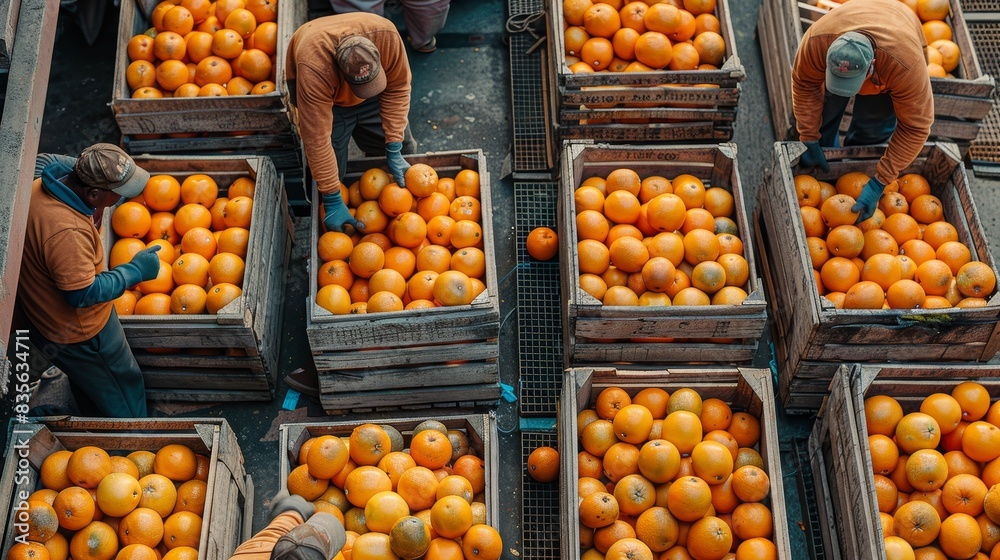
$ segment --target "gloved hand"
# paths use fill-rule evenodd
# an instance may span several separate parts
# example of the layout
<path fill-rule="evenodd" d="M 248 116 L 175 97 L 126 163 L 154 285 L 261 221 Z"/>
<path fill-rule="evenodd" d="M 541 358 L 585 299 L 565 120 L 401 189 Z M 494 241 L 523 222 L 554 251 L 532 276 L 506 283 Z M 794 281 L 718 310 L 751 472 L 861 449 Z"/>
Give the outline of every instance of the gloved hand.
<path fill-rule="evenodd" d="M 302 496 L 296 495 L 289 495 L 287 490 L 282 490 L 273 498 L 269 516 L 269 519 L 273 519 L 283 512 L 290 511 L 294 511 L 300 514 L 304 520 L 308 520 L 316 512 L 314 504 L 306 500 Z"/>
<path fill-rule="evenodd" d="M 386 144 L 386 153 L 387 163 L 390 171 L 399 186 L 405 188 L 405 172 L 411 165 L 406 162 L 401 153 L 402 147 L 402 142 L 391 142 Z"/>
<path fill-rule="evenodd" d="M 343 231 L 345 225 L 350 225 L 359 231 L 363 230 L 365 224 L 353 218 L 342 200 L 339 187 L 330 193 L 323 193 L 322 198 L 325 212 L 324 223 L 328 231 Z"/>
<path fill-rule="evenodd" d="M 885 186 L 873 176 L 864 187 L 856 203 L 852 208 L 852 212 L 859 212 L 859 216 L 856 221 L 857 224 L 870 218 L 873 214 L 882 195 Z"/>
<path fill-rule="evenodd" d="M 806 148 L 806 152 L 801 155 L 799 162 L 801 166 L 808 168 L 813 168 L 818 167 L 824 172 L 830 172 L 830 167 L 823 153 L 823 151 L 818 141 L 813 141 L 803 143 Z"/>
<path fill-rule="evenodd" d="M 156 278 L 160 269 L 160 258 L 155 254 L 162 248 L 158 245 L 139 252 L 135 254 L 129 264 L 135 265 L 141 275 L 142 281 L 148 281 Z"/>

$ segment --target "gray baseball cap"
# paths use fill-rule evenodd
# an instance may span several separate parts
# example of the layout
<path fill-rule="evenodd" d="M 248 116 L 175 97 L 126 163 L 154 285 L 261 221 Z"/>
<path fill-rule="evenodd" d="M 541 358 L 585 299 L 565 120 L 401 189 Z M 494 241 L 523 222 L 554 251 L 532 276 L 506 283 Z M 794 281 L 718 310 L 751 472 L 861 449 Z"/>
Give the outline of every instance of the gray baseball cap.
<path fill-rule="evenodd" d="M 852 97 L 859 92 L 874 58 L 874 50 L 870 40 L 859 32 L 848 32 L 835 39 L 828 50 L 826 74 L 826 87 L 829 92 L 844 97 Z"/>

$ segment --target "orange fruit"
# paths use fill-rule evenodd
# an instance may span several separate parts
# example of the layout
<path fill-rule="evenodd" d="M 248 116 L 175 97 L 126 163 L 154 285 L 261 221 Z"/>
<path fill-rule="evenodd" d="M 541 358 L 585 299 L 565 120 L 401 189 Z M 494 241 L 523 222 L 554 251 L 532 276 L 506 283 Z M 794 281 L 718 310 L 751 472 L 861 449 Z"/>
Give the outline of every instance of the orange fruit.
<path fill-rule="evenodd" d="M 690 528 L 687 535 L 687 548 L 693 558 L 721 558 L 732 549 L 734 538 L 732 531 L 727 523 L 718 517 L 707 516 L 696 521 Z"/>
<path fill-rule="evenodd" d="M 111 472 L 111 463 L 109 455 L 102 449 L 94 446 L 84 446 L 72 452 L 66 464 L 66 474 L 69 480 L 74 484 L 88 489 L 97 488 L 101 480 Z"/>
<path fill-rule="evenodd" d="M 962 435 L 962 450 L 971 460 L 982 462 L 989 462 L 1000 457 L 1000 428 L 988 422 L 980 421 L 974 421 L 967 426 Z"/>
<path fill-rule="evenodd" d="M 978 552 L 982 544 L 982 534 L 977 521 L 970 515 L 962 513 L 955 513 L 942 520 L 938 540 L 938 544 L 943 552 L 950 558 L 971 558 Z"/>
<path fill-rule="evenodd" d="M 899 507 L 893 515 L 893 532 L 912 546 L 919 547 L 927 546 L 936 540 L 940 529 L 941 519 L 933 506 L 923 501 L 911 501 Z"/>
<path fill-rule="evenodd" d="M 113 528 L 107 524 L 100 521 L 94 521 L 75 533 L 70 540 L 70 552 L 73 559 L 78 560 L 111 560 L 117 552 L 118 548 L 117 536 Z"/>

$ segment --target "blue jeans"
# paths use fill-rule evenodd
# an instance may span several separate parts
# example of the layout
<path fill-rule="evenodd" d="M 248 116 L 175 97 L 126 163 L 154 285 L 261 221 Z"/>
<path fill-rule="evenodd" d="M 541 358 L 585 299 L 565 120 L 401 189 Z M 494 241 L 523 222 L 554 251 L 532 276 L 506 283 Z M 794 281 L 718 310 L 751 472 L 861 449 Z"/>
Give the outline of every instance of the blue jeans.
<path fill-rule="evenodd" d="M 358 105 L 350 107 L 333 106 L 333 127 L 331 137 L 332 146 L 335 152 L 339 174 L 339 180 L 343 181 L 347 172 L 348 148 L 352 136 L 359 147 L 369 157 L 383 157 L 385 153 L 385 135 L 383 131 L 378 96 L 366 100 Z M 403 154 L 414 153 L 416 143 L 407 124 L 404 130 Z"/>
<path fill-rule="evenodd" d="M 883 93 L 875 95 L 858 95 L 854 97 L 853 117 L 844 141 L 845 146 L 879 144 L 887 142 L 896 128 L 896 119 L 890 93 Z M 822 115 L 820 144 L 824 147 L 840 147 L 839 133 L 840 125 L 850 99 L 826 92 Z"/>

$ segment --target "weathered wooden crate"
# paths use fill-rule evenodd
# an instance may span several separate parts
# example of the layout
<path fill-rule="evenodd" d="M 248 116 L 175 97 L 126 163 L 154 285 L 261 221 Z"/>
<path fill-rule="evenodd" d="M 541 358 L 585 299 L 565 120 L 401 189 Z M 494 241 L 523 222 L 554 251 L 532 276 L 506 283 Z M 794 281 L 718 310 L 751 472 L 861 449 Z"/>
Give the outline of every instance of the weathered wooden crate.
<path fill-rule="evenodd" d="M 268 158 L 249 156 L 211 156 L 195 157 L 149 156 L 135 158 L 137 164 L 151 174 L 168 174 L 180 179 L 195 173 L 208 174 L 219 183 L 221 197 L 235 178 L 248 176 L 256 181 L 242 295 L 215 314 L 183 315 L 133 315 L 119 317 L 127 339 L 143 372 L 148 397 L 155 400 L 206 401 L 230 401 L 271 400 L 276 386 L 284 298 L 284 281 L 291 241 L 291 225 L 282 181 Z M 109 252 L 116 238 L 110 224 L 111 212 L 105 212 L 103 230 L 105 252 Z"/>
<path fill-rule="evenodd" d="M 921 362 L 942 363 L 937 367 L 953 367 L 961 371 L 968 362 L 988 362 L 1000 347 L 1000 296 L 994 293 L 985 307 L 976 309 L 856 310 L 835 309 L 832 303 L 819 295 L 806 247 L 805 233 L 799 214 L 792 176 L 802 171 L 794 167 L 805 148 L 797 143 L 776 143 L 770 171 L 759 194 L 756 232 L 770 302 L 776 357 L 779 369 L 779 395 L 787 410 L 817 410 L 827 392 L 827 386 L 841 362 L 896 363 L 903 367 Z M 919 173 L 929 181 L 932 193 L 943 202 L 945 219 L 957 228 L 960 240 L 970 248 L 973 260 L 979 260 L 996 269 L 957 148 L 952 144 L 927 144 L 912 165 L 902 173 Z M 819 180 L 832 181 L 844 173 L 855 171 L 872 175 L 885 147 L 855 147 L 824 150 L 832 171 L 815 175 Z"/>
<path fill-rule="evenodd" d="M 934 101 L 935 119 L 931 129 L 931 140 L 950 140 L 961 144 L 964 153 L 969 143 L 976 138 L 983 120 L 990 111 L 995 84 L 992 76 L 983 73 L 958 0 L 950 0 L 951 14 L 947 21 L 954 29 L 954 41 L 961 50 L 961 60 L 954 79 L 931 78 Z M 758 19 L 758 30 L 762 51 L 769 54 L 763 57 L 775 136 L 779 140 L 798 140 L 792 109 L 792 69 L 798 46 L 805 30 L 826 13 L 825 9 L 816 6 L 818 0 L 792 2 L 788 0 L 764 0 Z M 849 121 L 845 119 L 841 129 L 845 131 Z"/>
<path fill-rule="evenodd" d="M 6 69 L 10 67 L 13 45 L 17 28 L 18 16 L 21 4 L 20 0 L 0 0 L 0 69 Z"/>
<path fill-rule="evenodd" d="M 5 512 L 0 553 L 5 557 L 15 538 L 15 508 L 40 486 L 39 470 L 44 459 L 53 452 L 65 449 L 72 450 L 91 445 L 100 447 L 114 455 L 140 450 L 155 451 L 168 444 L 182 444 L 210 458 L 206 497 L 198 555 L 198 560 L 228 560 L 235 548 L 252 535 L 253 496 L 254 486 L 251 476 L 245 471 L 243 457 L 235 433 L 225 419 L 214 418 L 194 419 L 101 419 L 68 417 L 64 419 L 43 420 L 38 423 L 14 424 L 8 442 L 3 473 L 0 483 L 0 508 Z"/>
<path fill-rule="evenodd" d="M 577 414 L 587 408 L 593 408 L 598 394 L 607 387 L 620 387 L 633 396 L 643 388 L 656 387 L 671 392 L 681 388 L 696 389 L 703 398 L 718 398 L 728 403 L 735 410 L 746 411 L 760 418 L 761 432 L 758 450 L 765 464 L 764 468 L 770 480 L 770 495 L 768 499 L 774 522 L 773 541 L 777 548 L 779 560 L 792 559 L 785 505 L 774 398 L 770 373 L 767 369 L 743 368 L 676 368 L 658 371 L 629 371 L 610 368 L 572 368 L 565 371 L 557 426 L 560 452 L 560 523 L 561 557 L 568 560 L 579 559 L 581 555 L 579 534 L 580 526 L 578 512 L 578 433 Z"/>
<path fill-rule="evenodd" d="M 153 25 L 135 0 L 123 0 L 121 4 L 112 98 L 112 109 L 121 132 L 126 135 L 200 132 L 287 132 L 292 128 L 288 110 L 288 89 L 284 78 L 287 46 L 291 36 L 298 27 L 305 22 L 306 6 L 300 2 L 288 1 L 279 3 L 277 25 L 277 50 L 275 58 L 276 92 L 264 95 L 183 98 L 133 99 L 126 80 L 126 70 L 130 62 L 126 49 L 129 39 L 135 35 L 143 33 Z"/>
<path fill-rule="evenodd" d="M 481 149 L 406 156 L 408 163 L 427 163 L 442 177 L 453 177 L 463 169 L 473 169 L 480 175 L 481 222 L 486 263 L 486 290 L 468 305 L 373 314 L 335 315 L 316 304 L 318 266 L 317 241 L 320 235 L 319 204 L 312 204 L 312 222 L 306 328 L 310 349 L 319 374 L 320 400 L 327 414 L 385 409 L 494 405 L 500 394 L 498 370 L 499 303 L 492 212 L 490 175 Z M 349 161 L 345 184 L 353 183 L 366 170 L 375 167 L 387 168 L 384 157 Z M 313 188 L 314 201 L 319 196 Z"/>
<path fill-rule="evenodd" d="M 280 432 L 279 483 L 282 489 L 286 489 L 288 474 L 297 466 L 299 449 L 309 438 L 325 435 L 350 436 L 354 428 L 367 422 L 391 425 L 404 436 L 404 449 L 409 447 L 413 429 L 422 422 L 429 419 L 440 421 L 450 430 L 458 430 L 465 433 L 469 441 L 470 451 L 484 461 L 486 486 L 485 497 L 487 524 L 497 528 L 499 521 L 499 444 L 495 412 L 484 414 L 447 414 L 422 417 L 393 417 L 378 419 L 360 419 L 338 422 L 281 424 Z"/>
<path fill-rule="evenodd" d="M 278 173 L 285 175 L 286 181 L 292 176 L 301 177 L 303 168 L 299 137 L 293 129 L 282 132 L 268 133 L 253 133 L 241 135 L 225 134 L 206 134 L 188 138 L 170 138 L 166 137 L 148 138 L 141 135 L 136 136 L 124 135 L 122 139 L 122 147 L 130 154 L 180 155 L 197 156 L 207 154 L 217 155 L 248 154 L 270 158 Z"/>
<path fill-rule="evenodd" d="M 825 552 L 835 559 L 865 558 L 875 560 L 886 560 L 874 485 L 872 462 L 867 440 L 864 399 L 873 395 L 887 395 L 898 399 L 905 413 L 919 411 L 921 401 L 930 394 L 940 392 L 948 394 L 962 381 L 973 380 L 986 386 L 995 401 L 1000 393 L 1000 378 L 987 379 L 971 376 L 964 370 L 937 370 L 936 378 L 900 380 L 894 377 L 895 371 L 874 365 L 841 366 L 830 385 L 830 395 L 820 412 L 809 441 L 809 447 L 821 521 L 821 531 Z"/>
<path fill-rule="evenodd" d="M 716 13 L 721 25 L 720 34 L 726 42 L 726 58 L 720 70 L 700 71 L 604 72 L 573 74 L 565 62 L 564 23 L 563 1 L 548 0 L 550 60 L 558 115 L 557 128 L 563 139 L 588 139 L 617 142 L 673 142 L 699 140 L 726 141 L 732 138 L 742 81 L 746 75 L 736 50 L 736 41 L 727 0 L 718 0 Z"/>
<path fill-rule="evenodd" d="M 734 144 L 706 146 L 662 146 L 640 145 L 618 146 L 567 143 L 564 149 L 559 199 L 560 255 L 564 309 L 564 345 L 567 365 L 602 364 L 625 362 L 658 363 L 711 362 L 751 362 L 766 321 L 766 306 L 762 285 L 757 275 L 754 255 Z M 671 178 L 683 173 L 693 174 L 709 186 L 724 187 L 734 195 L 735 220 L 739 228 L 739 236 L 744 242 L 744 256 L 749 264 L 748 297 L 740 306 L 681 306 L 659 307 L 607 306 L 580 288 L 574 192 L 584 179 L 595 175 L 603 177 L 621 167 L 633 169 L 642 177 L 657 175 Z M 630 342 L 631 339 L 657 337 L 685 339 L 671 342 Z M 715 343 L 703 341 L 710 338 L 723 338 L 732 340 Z M 602 339 L 623 339 L 614 343 L 601 342 Z"/>

